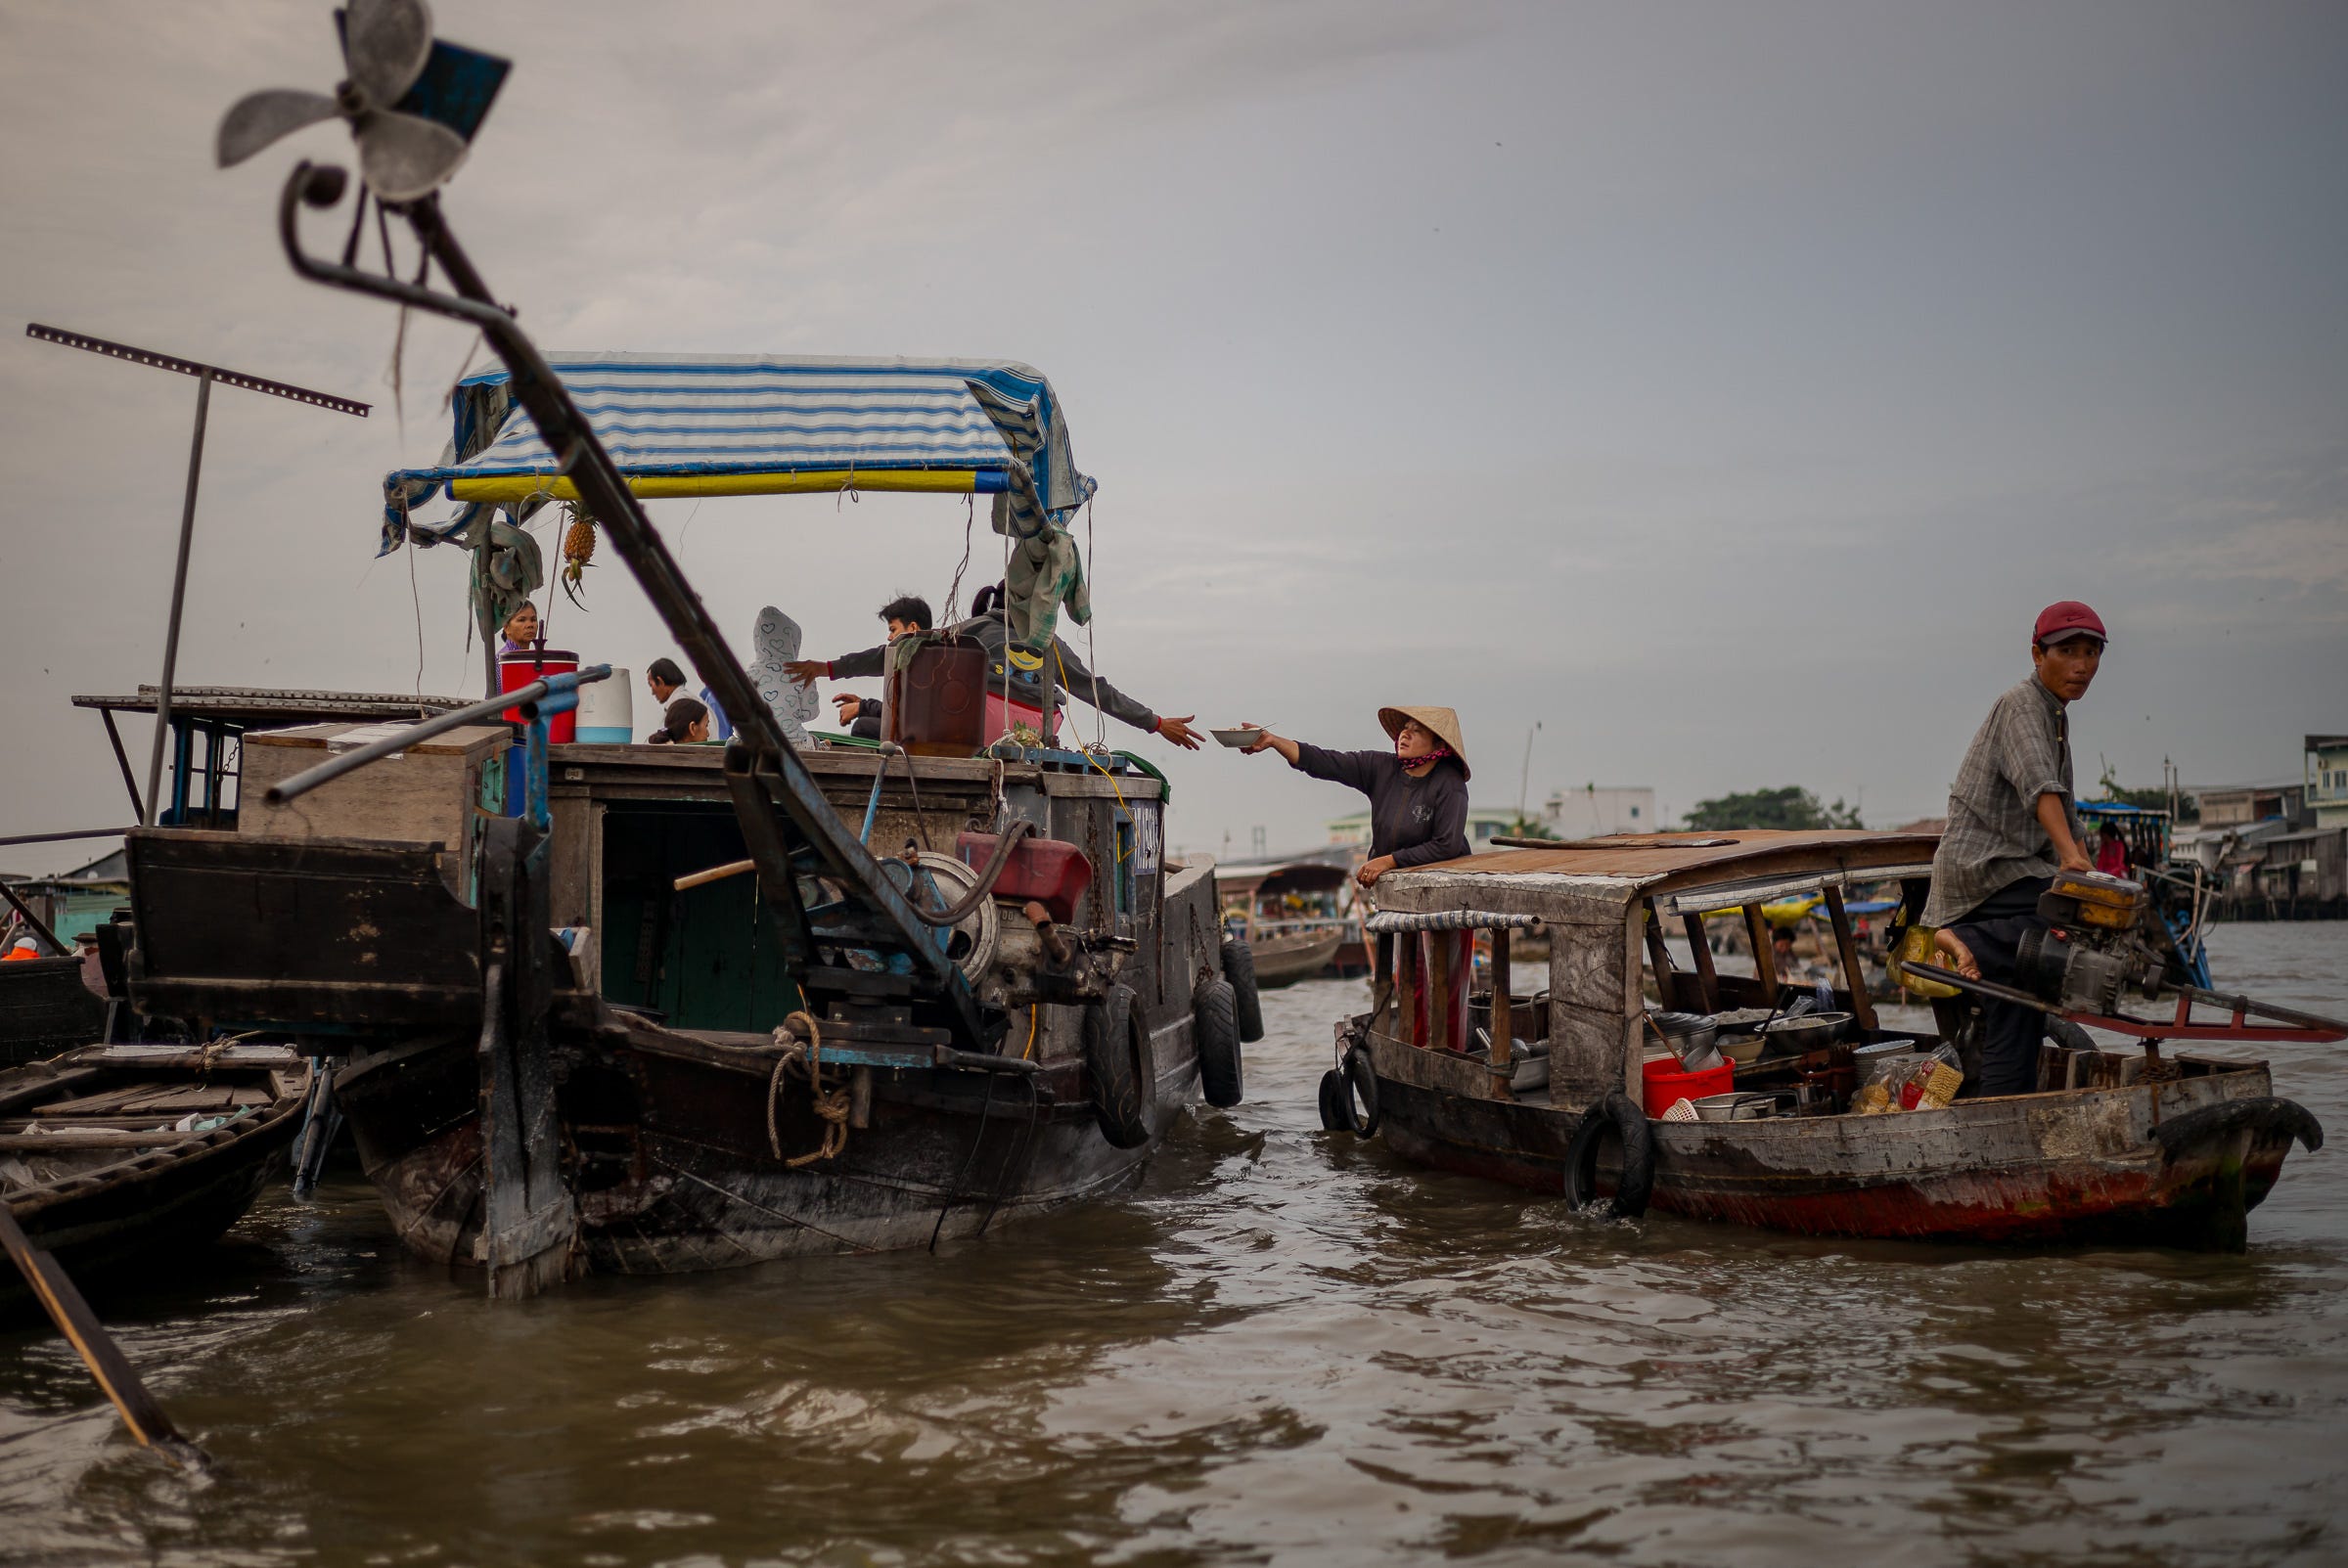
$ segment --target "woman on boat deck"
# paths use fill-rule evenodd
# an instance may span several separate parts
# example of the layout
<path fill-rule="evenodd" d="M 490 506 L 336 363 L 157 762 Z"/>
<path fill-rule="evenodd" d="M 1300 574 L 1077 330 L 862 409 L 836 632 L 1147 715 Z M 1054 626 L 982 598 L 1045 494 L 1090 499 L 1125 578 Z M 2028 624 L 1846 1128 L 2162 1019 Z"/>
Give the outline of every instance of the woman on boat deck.
<path fill-rule="evenodd" d="M 526 651 L 540 637 L 538 613 L 532 603 L 525 601 L 509 617 L 503 628 L 504 641 L 500 650 L 501 654 Z"/>
<path fill-rule="evenodd" d="M 1355 875 L 1363 887 L 1371 886 L 1386 872 L 1467 856 L 1468 783 L 1469 778 L 1458 717 L 1451 707 L 1380 707 L 1377 718 L 1395 742 L 1392 750 L 1334 751 L 1276 736 L 1267 730 L 1244 752 L 1274 749 L 1297 771 L 1361 790 L 1370 796 L 1372 824 L 1370 857 Z"/>

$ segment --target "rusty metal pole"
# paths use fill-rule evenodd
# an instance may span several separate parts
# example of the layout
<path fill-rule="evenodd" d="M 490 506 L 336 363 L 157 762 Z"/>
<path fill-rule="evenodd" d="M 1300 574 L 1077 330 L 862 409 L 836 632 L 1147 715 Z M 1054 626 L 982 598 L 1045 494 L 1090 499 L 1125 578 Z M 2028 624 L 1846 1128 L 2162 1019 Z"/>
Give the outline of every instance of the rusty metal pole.
<path fill-rule="evenodd" d="M 169 712 L 191 555 L 193 528 L 207 421 L 212 373 L 207 367 L 199 376 L 199 390 L 166 636 L 166 645 L 158 692 L 143 822 L 143 826 L 154 828 L 160 811 L 159 788 L 165 740 L 169 728 Z"/>

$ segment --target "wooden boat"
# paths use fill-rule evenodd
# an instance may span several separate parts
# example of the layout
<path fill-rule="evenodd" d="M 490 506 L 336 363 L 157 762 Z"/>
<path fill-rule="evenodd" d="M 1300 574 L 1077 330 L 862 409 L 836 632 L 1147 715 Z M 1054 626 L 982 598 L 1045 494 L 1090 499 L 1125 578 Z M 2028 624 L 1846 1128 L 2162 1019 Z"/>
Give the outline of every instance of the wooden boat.
<path fill-rule="evenodd" d="M 1226 974 L 1212 870 L 1164 859 L 1164 781 L 1136 758 L 1010 739 L 1010 677 L 970 640 L 910 646 L 891 679 L 886 750 L 825 744 L 797 732 L 779 666 L 753 678 L 679 570 L 630 486 L 672 481 L 673 444 L 623 473 L 549 364 L 499 309 L 480 323 L 507 368 L 469 379 L 458 468 L 393 473 L 389 487 L 519 505 L 546 494 L 546 447 L 736 730 L 725 746 L 554 743 L 552 721 L 609 667 L 547 674 L 517 691 L 391 731 L 330 723 L 245 736 L 234 829 L 142 829 L 127 835 L 135 929 L 124 988 L 141 1016 L 295 1034 L 344 1057 L 334 1090 L 403 1243 L 435 1261 L 486 1265 L 491 1295 L 526 1295 L 589 1268 L 629 1274 L 712 1269 L 812 1252 L 912 1246 L 1089 1197 L 1132 1180 L 1194 1097 L 1239 1101 L 1240 997 Z M 1092 485 L 1069 462 L 1061 408 L 1041 375 L 1014 364 L 588 355 L 562 365 L 598 379 L 598 396 L 661 400 L 681 374 L 739 397 L 872 382 L 891 413 L 851 455 L 837 485 L 997 494 L 1022 538 L 1073 514 Z M 806 493 L 856 440 L 785 421 L 755 451 L 721 433 L 706 460 L 730 466 L 721 494 Z M 418 231 L 445 273 L 475 293 L 478 277 L 433 215 Z M 288 252 L 305 275 L 379 294 L 384 279 L 305 256 L 289 228 Z M 400 286 L 401 302 L 476 319 L 485 306 Z"/>
<path fill-rule="evenodd" d="M 1339 1025 L 1340 1070 L 1370 1081 L 1377 1134 L 1408 1160 L 1554 1192 L 1575 1175 L 1582 1191 L 1635 1208 L 1817 1235 L 2004 1242 L 2125 1242 L 2239 1249 L 2248 1215 L 2274 1187 L 2293 1139 L 2318 1147 L 2322 1131 L 2305 1108 L 2275 1095 L 2265 1062 L 2146 1050 L 2128 1053 L 2049 1044 L 2038 1092 L 1869 1116 L 1850 1110 L 1855 1048 L 1895 1038 L 1970 1047 L 1972 1022 L 1962 999 L 1934 1002 L 1934 1029 L 1887 1028 L 1865 993 L 1842 887 L 1895 879 L 1920 909 L 1934 837 L 1916 834 L 1739 831 L 1733 834 L 1622 836 L 1480 856 L 1381 878 L 1377 1007 Z M 1735 1089 L 1767 1096 L 1776 1114 L 1739 1122 L 1653 1120 L 1640 1101 L 1649 1027 L 1642 991 L 1650 984 L 1666 1008 L 1698 1012 L 1781 1006 L 1801 994 L 1770 974 L 1764 905 L 1811 891 L 1827 906 L 1842 966 L 1833 1001 L 1855 1023 L 1841 1044 L 1735 1068 Z M 1516 1032 L 1549 1055 L 1548 1086 L 1514 1091 L 1497 1056 L 1469 1049 L 1467 1000 L 1450 994 L 1468 930 L 1491 931 L 1496 988 L 1510 992 Z M 1736 909 L 1756 934 L 1760 974 L 1718 973 L 1698 928 L 1706 914 Z M 1536 921 L 1551 939 L 1544 1006 L 1514 995 L 1507 938 Z M 1694 971 L 1677 969 L 1660 926 L 1674 918 L 1692 929 Z M 2243 1028 L 2244 999 L 2228 1026 L 2179 1023 L 2174 1032 L 2275 1038 L 2278 1032 Z M 1371 1121 L 1369 1103 L 1325 1084 L 1325 1121 L 1335 1092 L 1344 1121 Z"/>
<path fill-rule="evenodd" d="M 1328 971 L 1346 936 L 1341 927 L 1322 927 L 1272 932 L 1250 938 L 1258 986 L 1265 989 L 1280 987 L 1322 975 Z"/>
<path fill-rule="evenodd" d="M 132 1265 L 147 1268 L 184 1250 L 207 1245 L 243 1216 L 271 1178 L 283 1172 L 310 1092 L 310 1066 L 295 1051 L 281 1045 L 232 1044 L 204 1050 L 162 1045 L 99 1045 L 0 1072 L 0 1196 L 29 1238 L 86 1285 Z M 0 1270 L 0 1311 L 25 1308 L 30 1302 L 15 1270 Z"/>
<path fill-rule="evenodd" d="M 175 688 L 170 704 L 158 822 L 166 826 L 233 829 L 237 819 L 239 746 L 246 732 L 328 720 L 412 720 L 462 706 L 456 699 L 434 696 L 204 686 Z M 0 1066 L 43 1059 L 71 1049 L 125 1036 L 113 1028 L 114 1008 L 86 982 L 80 959 L 68 956 L 0 964 Z M 118 851 L 73 874 L 28 879 L 14 889 L 67 946 L 84 932 L 97 938 L 111 996 L 121 996 L 120 946 L 109 916 L 129 903 L 126 868 Z M 143 820 L 142 801 L 115 715 L 153 718 L 158 707 L 158 688 L 145 684 L 129 694 L 76 694 L 72 706 L 98 713 L 120 770 L 131 821 Z"/>
<path fill-rule="evenodd" d="M 1306 859 L 1280 863 L 1217 866 L 1216 876 L 1226 932 L 1250 944 L 1258 987 L 1272 988 L 1326 974 L 1342 975 L 1347 972 L 1341 958 L 1349 947 L 1361 951 L 1360 922 L 1354 900 L 1351 865 L 1347 859 Z M 1367 972 L 1366 963 L 1352 972 Z"/>

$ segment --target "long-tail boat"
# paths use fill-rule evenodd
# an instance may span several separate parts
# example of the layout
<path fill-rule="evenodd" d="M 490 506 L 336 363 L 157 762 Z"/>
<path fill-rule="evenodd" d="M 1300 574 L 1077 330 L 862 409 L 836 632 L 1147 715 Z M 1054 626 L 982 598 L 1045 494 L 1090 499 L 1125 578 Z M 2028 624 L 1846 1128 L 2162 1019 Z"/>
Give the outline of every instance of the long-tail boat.
<path fill-rule="evenodd" d="M 294 126 L 341 112 L 358 137 L 366 202 L 415 235 L 426 267 L 407 278 L 309 253 L 300 216 L 339 205 L 352 186 L 341 168 L 297 165 L 278 202 L 284 251 L 304 278 L 476 327 L 504 367 L 458 388 L 453 462 L 386 480 L 385 547 L 439 537 L 477 552 L 478 624 L 494 628 L 487 585 L 527 577 L 521 520 L 556 502 L 625 563 L 735 732 L 724 746 L 557 743 L 551 726 L 608 667 L 551 671 L 503 695 L 383 735 L 327 727 L 248 739 L 235 831 L 141 830 L 128 838 L 136 927 L 127 986 L 138 1008 L 217 1028 L 265 1028 L 344 1058 L 334 1089 L 401 1239 L 429 1258 L 484 1265 L 491 1295 L 525 1295 L 587 1268 L 631 1274 L 705 1269 L 813 1252 L 911 1246 L 1096 1194 L 1132 1180 L 1195 1093 L 1230 1104 L 1241 1095 L 1237 993 L 1225 977 L 1211 871 L 1163 857 L 1164 783 L 1135 758 L 1055 743 L 1048 675 L 1039 744 L 1004 733 L 1013 701 L 967 643 L 919 643 L 891 667 L 892 739 L 880 749 L 818 748 L 792 737 L 778 682 L 752 675 L 689 583 L 639 497 L 903 491 L 989 497 L 1009 549 L 1061 549 L 1093 483 L 1074 469 L 1062 406 L 1043 376 L 1013 362 L 545 356 L 497 301 L 447 225 L 437 193 L 486 112 L 507 63 L 437 40 L 414 0 L 376 0 L 344 32 L 350 77 L 338 95 L 256 93 L 222 122 L 220 160 L 234 163 Z M 438 491 L 462 509 L 437 531 L 410 512 Z"/>
<path fill-rule="evenodd" d="M 2127 1241 L 2226 1248 L 2245 1245 L 2246 1216 L 2273 1188 L 2293 1140 L 2317 1148 L 2323 1133 L 2306 1108 L 2275 1095 L 2268 1064 L 2246 1056 L 2160 1050 L 2164 1041 L 2336 1041 L 2348 1025 L 2173 983 L 2174 1015 L 2144 1019 L 2116 1002 L 2119 969 L 2078 958 L 2034 1002 L 2055 1019 L 2035 1092 L 1868 1115 L 1857 1079 L 1869 1047 L 1976 1050 L 1977 1018 L 1956 978 L 1934 968 L 1915 975 L 1938 991 L 1928 1028 L 1892 1027 L 1869 999 L 1843 890 L 1897 883 L 1905 911 L 1921 910 L 1935 836 L 1908 833 L 1746 831 L 1626 836 L 1507 849 L 1380 878 L 1375 1007 L 1337 1026 L 1337 1064 L 1323 1085 L 1324 1122 L 1374 1132 L 1408 1160 L 1590 1200 L 1619 1214 L 1645 1210 L 1818 1235 L 2008 1242 Z M 1839 1037 L 1771 1053 L 1776 1019 L 1811 1001 L 1813 987 L 1782 985 L 1772 971 L 1763 904 L 1816 893 L 1828 909 L 1841 972 L 1819 1031 Z M 1714 1073 L 1712 1113 L 1755 1119 L 1673 1119 L 1648 1092 L 1649 1063 L 1675 1071 L 1657 1011 L 1706 1015 L 1725 1028 L 1762 1029 L 1763 1053 Z M 1718 969 L 1701 922 L 1726 911 L 1747 923 L 1759 967 L 1751 977 Z M 1520 994 L 1510 939 L 1527 928 L 1548 936 L 1549 958 L 1532 994 Z M 2100 1050 L 2069 1021 L 2136 1035 L 2139 1050 Z M 1491 945 L 1489 990 L 1476 995 L 1469 945 L 1479 931 Z M 1688 934 L 1689 965 L 1679 964 L 1664 933 L 1674 923 Z M 1508 1026 L 1469 1032 L 1506 996 Z M 1546 1083 L 1524 1072 L 1527 1057 L 1547 1059 Z"/>
<path fill-rule="evenodd" d="M 46 1060 L 0 1070 L 0 1197 L 29 1240 L 88 1285 L 160 1267 L 216 1238 L 246 1213 L 270 1179 L 284 1172 L 311 1097 L 311 1065 L 283 1045 L 239 1042 L 204 1048 L 158 1044 L 91 1045 Z M 31 1308 L 16 1269 L 0 1268 L 0 1314 L 15 1315 Z"/>

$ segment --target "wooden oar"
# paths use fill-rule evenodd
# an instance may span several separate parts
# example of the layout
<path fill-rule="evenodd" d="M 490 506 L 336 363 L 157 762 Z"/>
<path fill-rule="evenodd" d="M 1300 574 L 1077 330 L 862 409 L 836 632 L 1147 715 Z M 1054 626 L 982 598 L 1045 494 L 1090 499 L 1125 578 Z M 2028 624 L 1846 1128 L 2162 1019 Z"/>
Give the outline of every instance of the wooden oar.
<path fill-rule="evenodd" d="M 198 1471 L 209 1468 L 208 1456 L 181 1436 L 68 1276 L 51 1255 L 33 1244 L 17 1223 L 9 1204 L 0 1200 L 0 1243 L 98 1384 L 116 1409 L 135 1441 L 154 1449 L 180 1467 Z"/>

